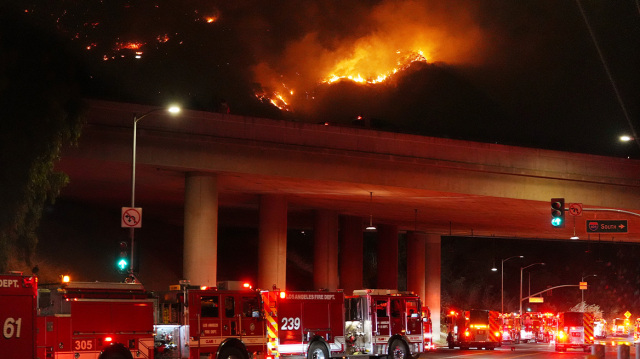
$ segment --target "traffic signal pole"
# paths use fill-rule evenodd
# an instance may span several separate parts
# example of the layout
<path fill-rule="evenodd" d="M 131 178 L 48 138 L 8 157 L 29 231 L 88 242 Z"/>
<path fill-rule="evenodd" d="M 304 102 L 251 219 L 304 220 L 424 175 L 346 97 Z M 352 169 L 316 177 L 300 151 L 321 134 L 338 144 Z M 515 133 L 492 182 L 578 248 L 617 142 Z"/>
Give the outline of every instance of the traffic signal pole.
<path fill-rule="evenodd" d="M 564 287 L 578 287 L 581 285 L 561 285 L 557 286 L 553 286 L 555 287 L 548 288 L 542 291 L 535 293 L 523 298 L 521 298 L 521 305 L 524 300 L 525 300 L 536 296 L 551 290 Z"/>
<path fill-rule="evenodd" d="M 581 210 L 586 211 L 596 211 L 611 212 L 622 213 L 640 217 L 640 214 L 638 213 L 628 211 L 624 210 L 617 209 L 597 208 L 584 208 Z"/>

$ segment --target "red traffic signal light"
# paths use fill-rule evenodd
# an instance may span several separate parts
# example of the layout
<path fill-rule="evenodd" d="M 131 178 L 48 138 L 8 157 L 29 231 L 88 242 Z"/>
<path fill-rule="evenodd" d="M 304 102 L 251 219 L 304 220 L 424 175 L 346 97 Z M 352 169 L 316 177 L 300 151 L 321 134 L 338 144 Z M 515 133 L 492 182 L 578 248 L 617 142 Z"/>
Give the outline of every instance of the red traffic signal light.
<path fill-rule="evenodd" d="M 565 224 L 565 205 L 564 198 L 552 198 L 550 202 L 551 206 L 551 217 L 552 215 L 551 222 L 552 226 L 559 228 L 564 228 Z"/>

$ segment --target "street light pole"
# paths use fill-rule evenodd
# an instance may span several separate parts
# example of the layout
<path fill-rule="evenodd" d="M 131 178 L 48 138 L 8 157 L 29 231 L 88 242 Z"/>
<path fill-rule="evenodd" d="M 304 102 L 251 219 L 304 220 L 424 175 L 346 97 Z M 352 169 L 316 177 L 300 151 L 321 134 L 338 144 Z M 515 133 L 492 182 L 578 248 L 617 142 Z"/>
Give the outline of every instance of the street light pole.
<path fill-rule="evenodd" d="M 155 112 L 166 110 L 172 114 L 176 114 L 180 112 L 180 107 L 176 106 L 172 106 L 168 108 L 157 108 L 150 110 L 138 117 L 135 113 L 133 116 L 133 132 L 132 155 L 132 162 L 131 185 L 131 208 L 135 208 L 135 193 L 136 171 L 136 156 L 137 134 L 137 123 L 144 118 L 149 115 Z M 130 263 L 129 273 L 133 274 L 134 269 L 134 239 L 135 241 L 134 230 L 135 230 L 132 226 L 130 229 L 130 239 L 131 245 L 130 252 L 131 256 Z"/>
<path fill-rule="evenodd" d="M 540 262 L 538 263 L 534 263 L 524 267 L 521 267 L 520 276 L 520 291 L 519 310 L 519 314 L 522 315 L 522 294 L 523 276 L 523 270 L 527 268 L 531 267 L 535 265 L 543 265 L 544 267 L 545 263 L 544 262 Z"/>
<path fill-rule="evenodd" d="M 521 255 L 519 256 L 514 256 L 504 259 L 501 260 L 501 313 L 504 313 L 504 262 L 514 258 L 523 258 L 525 257 Z"/>
<path fill-rule="evenodd" d="M 581 301 L 582 310 L 584 313 L 585 306 L 583 305 L 584 301 L 584 289 L 581 289 L 581 296 L 582 294 Z M 581 278 L 581 282 L 584 282 L 585 279 L 589 277 L 597 277 L 597 275 L 596 274 L 592 274 L 590 275 L 584 276 Z"/>

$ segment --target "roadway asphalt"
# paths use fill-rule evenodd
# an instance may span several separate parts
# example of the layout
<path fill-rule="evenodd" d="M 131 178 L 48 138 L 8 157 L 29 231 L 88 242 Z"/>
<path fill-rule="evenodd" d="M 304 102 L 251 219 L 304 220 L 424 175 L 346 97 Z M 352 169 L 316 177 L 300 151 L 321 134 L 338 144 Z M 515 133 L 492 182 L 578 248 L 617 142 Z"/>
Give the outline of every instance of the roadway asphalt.
<path fill-rule="evenodd" d="M 446 347 L 440 346 L 435 350 L 428 353 L 421 354 L 419 359 L 428 359 L 467 358 L 472 357 L 475 359 L 492 358 L 507 359 L 524 358 L 529 359 L 552 358 L 557 359 L 584 359 L 590 354 L 578 349 L 571 349 L 564 352 L 556 352 L 554 344 L 536 343 L 532 343 L 512 345 L 508 343 L 504 343 L 502 347 L 497 348 L 493 351 L 472 349 L 467 350 L 453 349 L 449 349 Z M 598 342 L 605 343 L 605 359 L 618 359 L 618 345 L 628 343 L 629 345 L 629 359 L 635 359 L 636 351 L 631 338 L 614 338 L 609 338 Z M 619 359 L 627 359 L 623 357 Z"/>

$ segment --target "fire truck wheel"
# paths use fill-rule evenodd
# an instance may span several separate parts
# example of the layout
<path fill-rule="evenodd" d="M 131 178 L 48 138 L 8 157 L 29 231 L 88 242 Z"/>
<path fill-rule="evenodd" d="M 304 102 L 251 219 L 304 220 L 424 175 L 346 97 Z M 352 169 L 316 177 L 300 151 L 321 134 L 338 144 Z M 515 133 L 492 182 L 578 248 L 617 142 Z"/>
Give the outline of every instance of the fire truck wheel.
<path fill-rule="evenodd" d="M 326 345 L 325 346 L 322 342 L 316 341 L 310 345 L 308 352 L 307 359 L 329 359 L 329 354 Z"/>
<path fill-rule="evenodd" d="M 125 345 L 118 343 L 107 346 L 100 354 L 98 359 L 133 359 L 131 352 L 127 349 L 123 346 Z"/>
<path fill-rule="evenodd" d="M 388 359 L 411 359 L 410 353 L 405 343 L 402 340 L 396 339 L 392 341 L 392 342 L 389 348 L 389 354 Z"/>
<path fill-rule="evenodd" d="M 226 347 L 222 352 L 218 358 L 221 359 L 245 359 L 240 349 L 233 347 Z"/>

